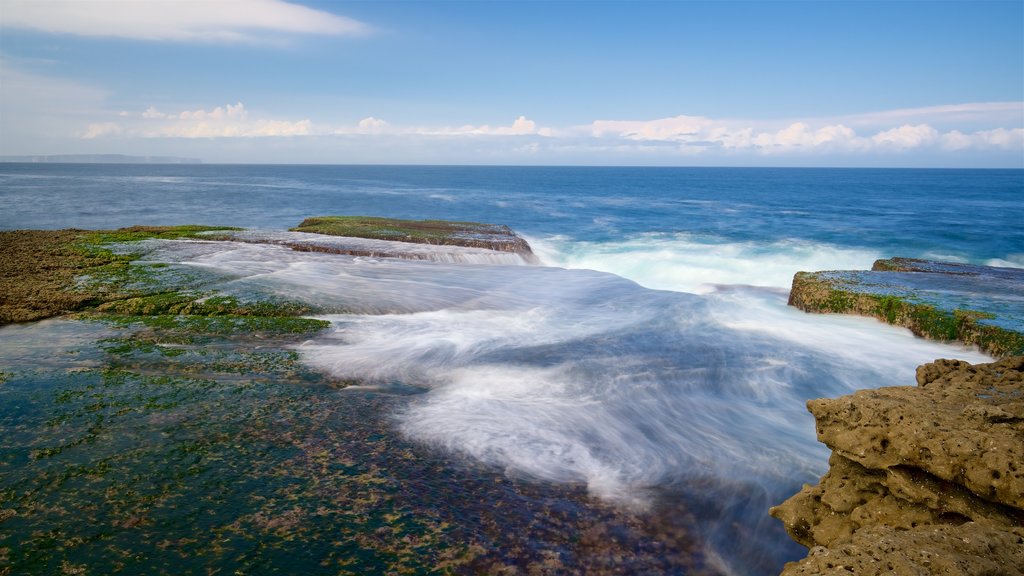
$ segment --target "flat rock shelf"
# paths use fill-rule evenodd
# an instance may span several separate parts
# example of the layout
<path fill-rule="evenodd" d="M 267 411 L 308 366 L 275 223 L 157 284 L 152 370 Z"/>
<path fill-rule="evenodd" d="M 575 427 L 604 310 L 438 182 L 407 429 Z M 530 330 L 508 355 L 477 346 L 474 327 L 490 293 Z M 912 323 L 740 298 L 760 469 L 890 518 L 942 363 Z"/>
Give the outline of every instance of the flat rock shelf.
<path fill-rule="evenodd" d="M 533 256 L 530 245 L 507 226 L 472 222 L 460 222 L 441 220 L 407 220 L 377 217 L 355 216 L 326 216 L 307 218 L 291 231 L 329 235 L 436 245 L 460 246 L 518 253 Z"/>
<path fill-rule="evenodd" d="M 1024 273 L 1022 269 L 939 262 L 906 258 L 876 260 L 871 270 L 799 272 L 794 276 L 789 304 L 807 312 L 856 314 L 873 317 L 891 324 L 908 328 L 919 336 L 941 341 L 958 341 L 978 348 L 996 357 L 1024 354 Z"/>

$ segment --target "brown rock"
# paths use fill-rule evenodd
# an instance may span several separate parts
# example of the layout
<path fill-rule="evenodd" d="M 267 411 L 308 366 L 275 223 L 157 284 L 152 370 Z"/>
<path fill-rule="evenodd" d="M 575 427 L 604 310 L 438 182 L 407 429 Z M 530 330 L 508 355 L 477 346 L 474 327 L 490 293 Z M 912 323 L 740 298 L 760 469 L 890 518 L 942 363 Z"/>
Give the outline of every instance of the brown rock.
<path fill-rule="evenodd" d="M 917 468 L 940 479 L 962 485 L 981 497 L 999 503 L 1024 509 L 1024 357 L 1012 357 L 994 363 L 974 366 L 959 361 L 940 361 L 922 366 L 918 372 L 919 387 L 895 387 L 861 391 L 841 398 L 813 400 L 807 403 L 817 422 L 818 439 L 840 454 L 869 468 L 878 469 L 906 466 Z"/>
<path fill-rule="evenodd" d="M 841 544 L 828 548 L 820 546 L 811 549 L 808 556 L 801 561 L 787 564 L 781 576 L 871 576 L 875 575 L 898 576 L 1024 576 L 1024 529 L 1016 528 L 1003 530 L 979 524 L 969 523 L 961 525 L 926 525 L 905 531 L 885 526 L 875 526 L 859 531 Z"/>
<path fill-rule="evenodd" d="M 837 399 L 811 400 L 807 405 L 816 418 L 818 439 L 833 449 L 829 470 L 816 486 L 808 486 L 769 513 L 782 520 L 791 537 L 812 550 L 807 559 L 788 565 L 784 574 L 1022 574 L 1024 563 L 1024 357 L 1017 356 L 989 364 L 972 365 L 958 360 L 941 360 L 921 366 L 917 372 L 918 386 L 865 390 Z"/>

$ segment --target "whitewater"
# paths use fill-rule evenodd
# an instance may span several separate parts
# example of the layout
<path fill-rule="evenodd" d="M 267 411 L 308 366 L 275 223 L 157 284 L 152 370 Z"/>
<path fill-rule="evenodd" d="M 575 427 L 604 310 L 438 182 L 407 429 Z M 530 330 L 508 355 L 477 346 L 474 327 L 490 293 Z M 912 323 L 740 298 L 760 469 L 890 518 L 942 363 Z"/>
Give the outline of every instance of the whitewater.
<path fill-rule="evenodd" d="M 205 272 L 221 292 L 240 296 L 269 295 L 316 306 L 332 327 L 295 347 L 304 363 L 339 380 L 359 382 L 347 394 L 397 394 L 408 398 L 390 417 L 397 434 L 532 481 L 579 484 L 600 501 L 641 513 L 678 497 L 693 503 L 707 543 L 706 553 L 723 573 L 750 574 L 794 555 L 766 510 L 826 470 L 828 450 L 817 442 L 806 399 L 843 395 L 862 388 L 913 384 L 915 366 L 941 357 L 983 362 L 989 358 L 973 349 L 917 339 L 907 331 L 864 318 L 805 314 L 786 305 L 789 283 L 797 270 L 867 269 L 875 259 L 899 255 L 1008 266 L 1024 266 L 1020 200 L 1024 185 L 1020 171 L 785 170 L 159 166 L 50 167 L 0 166 L 3 201 L 2 228 L 57 227 L 108 228 L 137 224 L 221 224 L 253 228 L 236 242 L 151 241 L 144 260 Z M 475 249 L 414 247 L 389 257 L 299 252 L 267 240 L 286 240 L 303 216 L 352 214 L 481 221 L 509 225 L 527 238 L 541 264 Z"/>

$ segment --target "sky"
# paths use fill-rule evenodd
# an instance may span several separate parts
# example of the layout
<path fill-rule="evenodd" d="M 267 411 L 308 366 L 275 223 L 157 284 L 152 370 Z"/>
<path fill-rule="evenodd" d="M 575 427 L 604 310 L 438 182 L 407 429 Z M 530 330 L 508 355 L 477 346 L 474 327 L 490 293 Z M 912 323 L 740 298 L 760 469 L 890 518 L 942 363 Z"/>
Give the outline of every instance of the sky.
<path fill-rule="evenodd" d="M 973 167 L 1024 167 L 1024 0 L 994 1 L 869 0 L 592 2 L 505 1 L 139 0 L 0 0 L 0 155 L 115 154 L 191 157 L 214 163 Z"/>

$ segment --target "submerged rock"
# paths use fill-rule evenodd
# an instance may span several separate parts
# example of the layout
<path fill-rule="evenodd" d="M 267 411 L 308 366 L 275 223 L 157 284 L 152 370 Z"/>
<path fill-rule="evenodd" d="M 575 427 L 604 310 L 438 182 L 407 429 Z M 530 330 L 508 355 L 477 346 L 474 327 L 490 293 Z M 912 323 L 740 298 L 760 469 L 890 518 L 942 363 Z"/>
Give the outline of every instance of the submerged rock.
<path fill-rule="evenodd" d="M 809 312 L 855 314 L 874 317 L 891 324 L 908 328 L 916 335 L 940 341 L 956 341 L 977 346 L 983 351 L 997 357 L 1024 354 L 1024 269 L 992 267 L 938 262 L 905 258 L 877 260 L 870 271 L 840 271 L 798 272 L 794 277 L 788 304 Z"/>
<path fill-rule="evenodd" d="M 958 360 L 940 360 L 917 368 L 918 385 L 865 390 L 838 399 L 809 400 L 808 407 L 816 419 L 818 439 L 833 449 L 829 469 L 816 486 L 808 486 L 769 513 L 782 521 L 792 538 L 811 549 L 807 559 L 787 565 L 783 575 L 824 574 L 1001 574 L 1024 574 L 1024 355 L 975 366 Z"/>
<path fill-rule="evenodd" d="M 457 246 L 480 248 L 533 256 L 532 250 L 526 241 L 514 233 L 508 226 L 500 225 L 439 220 L 406 220 L 376 217 L 354 216 L 327 216 L 307 218 L 291 231 L 351 237 L 425 244 Z"/>

